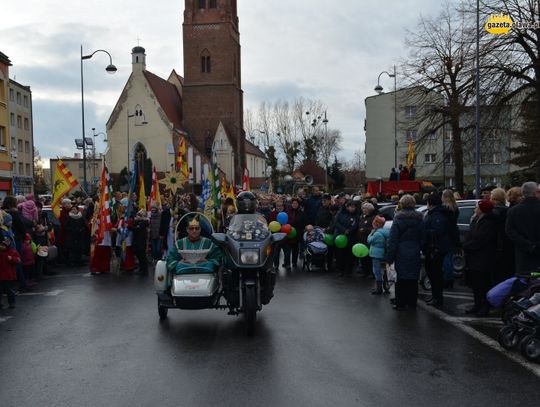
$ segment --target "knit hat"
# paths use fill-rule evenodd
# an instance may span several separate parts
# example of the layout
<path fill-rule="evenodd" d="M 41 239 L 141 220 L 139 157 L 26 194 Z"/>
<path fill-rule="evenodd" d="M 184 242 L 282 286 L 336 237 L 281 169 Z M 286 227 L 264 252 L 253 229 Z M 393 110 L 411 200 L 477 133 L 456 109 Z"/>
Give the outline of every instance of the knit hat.
<path fill-rule="evenodd" d="M 375 216 L 375 217 L 372 223 L 372 226 L 378 228 L 383 227 L 386 221 L 384 217 L 379 216 Z"/>
<path fill-rule="evenodd" d="M 492 211 L 494 207 L 493 203 L 489 200 L 485 199 L 478 201 L 478 206 L 482 213 L 486 214 L 491 212 Z"/>

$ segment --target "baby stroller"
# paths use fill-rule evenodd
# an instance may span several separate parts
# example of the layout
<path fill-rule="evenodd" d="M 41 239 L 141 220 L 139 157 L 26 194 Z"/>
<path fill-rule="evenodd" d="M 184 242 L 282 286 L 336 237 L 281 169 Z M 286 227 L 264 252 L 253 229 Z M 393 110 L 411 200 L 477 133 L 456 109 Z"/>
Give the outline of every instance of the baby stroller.
<path fill-rule="evenodd" d="M 537 293 L 528 299 L 523 299 L 514 302 L 514 306 L 519 313 L 512 317 L 511 321 L 500 330 L 498 336 L 498 340 L 501 346 L 508 350 L 518 348 L 525 357 L 530 361 L 540 361 L 540 293 Z"/>
<path fill-rule="evenodd" d="M 320 227 L 316 227 L 310 230 L 306 230 L 303 236 L 305 244 L 303 270 L 311 271 L 313 265 L 320 267 L 324 270 L 326 269 L 326 258 L 328 249 L 326 244 L 324 242 L 324 231 Z"/>

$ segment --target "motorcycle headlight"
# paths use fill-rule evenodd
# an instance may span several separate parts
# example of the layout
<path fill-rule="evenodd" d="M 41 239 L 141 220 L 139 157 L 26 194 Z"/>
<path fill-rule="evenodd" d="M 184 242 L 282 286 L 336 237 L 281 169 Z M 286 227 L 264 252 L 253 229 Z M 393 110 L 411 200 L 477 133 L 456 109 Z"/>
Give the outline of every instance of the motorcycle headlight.
<path fill-rule="evenodd" d="M 246 264 L 251 265 L 258 264 L 259 260 L 259 255 L 258 251 L 254 250 L 250 250 L 248 249 L 246 250 L 241 250 L 240 253 L 240 260 L 242 264 Z"/>

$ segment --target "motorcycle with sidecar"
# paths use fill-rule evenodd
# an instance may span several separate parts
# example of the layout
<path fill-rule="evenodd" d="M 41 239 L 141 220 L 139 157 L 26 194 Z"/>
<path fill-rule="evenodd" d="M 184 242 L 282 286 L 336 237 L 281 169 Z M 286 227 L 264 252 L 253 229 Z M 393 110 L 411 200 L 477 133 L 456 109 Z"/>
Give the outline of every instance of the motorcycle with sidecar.
<path fill-rule="evenodd" d="M 237 214 L 232 218 L 226 233 L 214 233 L 211 222 L 201 213 L 188 213 L 181 218 L 175 229 L 174 239 L 177 251 L 183 256 L 175 270 L 168 266 L 165 260 L 157 262 L 154 279 L 155 290 L 158 298 L 158 312 L 160 319 L 166 319 L 169 309 L 174 308 L 186 310 L 215 309 L 229 309 L 229 315 L 238 315 L 243 314 L 248 335 L 253 335 L 255 331 L 256 314 L 272 299 L 276 278 L 276 271 L 271 264 L 274 247 L 287 236 L 283 233 L 270 233 L 265 218 L 257 214 Z M 179 245 L 179 240 L 186 236 L 187 224 L 196 216 L 201 226 L 201 235 L 209 239 L 222 250 L 222 264 L 214 270 L 198 266 L 207 254 L 209 250 L 184 250 Z"/>

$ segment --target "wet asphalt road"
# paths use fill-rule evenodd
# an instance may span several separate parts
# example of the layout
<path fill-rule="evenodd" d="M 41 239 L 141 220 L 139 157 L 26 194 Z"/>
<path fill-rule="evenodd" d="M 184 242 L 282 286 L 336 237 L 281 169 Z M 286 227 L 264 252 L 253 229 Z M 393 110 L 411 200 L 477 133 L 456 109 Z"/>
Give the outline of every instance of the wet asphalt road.
<path fill-rule="evenodd" d="M 295 272 L 279 277 L 275 299 L 258 316 L 256 337 L 247 339 L 241 319 L 216 310 L 194 311 L 170 310 L 168 320 L 159 322 L 151 277 L 129 276 L 88 276 L 81 270 L 62 270 L 62 274 L 42 282 L 35 295 L 19 296 L 16 310 L 0 310 L 0 406 L 372 406 L 514 406 L 537 405 L 540 378 L 508 358 L 425 310 L 397 312 L 390 308 L 387 297 L 375 297 L 369 294 L 371 281 L 355 277 L 338 278 L 335 274 Z"/>

